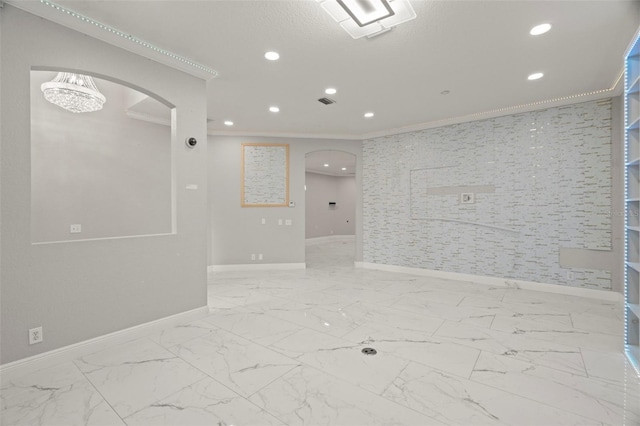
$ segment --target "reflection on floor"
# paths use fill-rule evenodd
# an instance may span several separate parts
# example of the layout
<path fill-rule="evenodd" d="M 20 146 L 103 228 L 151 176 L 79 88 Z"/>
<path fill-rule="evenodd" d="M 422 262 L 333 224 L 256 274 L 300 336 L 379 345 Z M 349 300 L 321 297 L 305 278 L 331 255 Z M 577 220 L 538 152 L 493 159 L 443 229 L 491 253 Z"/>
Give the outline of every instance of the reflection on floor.
<path fill-rule="evenodd" d="M 2 384 L 2 425 L 40 424 L 45 425 L 96 424 L 107 425 L 440 425 L 640 425 L 640 381 L 622 357 L 622 312 L 620 304 L 524 290 L 510 289 L 354 268 L 351 262 L 341 261 L 340 253 L 353 254 L 353 245 L 342 241 L 308 247 L 308 270 L 229 272 L 211 274 L 209 287 L 211 314 L 200 320 L 115 347 Z M 375 347 L 377 355 L 363 355 L 362 348 Z"/>

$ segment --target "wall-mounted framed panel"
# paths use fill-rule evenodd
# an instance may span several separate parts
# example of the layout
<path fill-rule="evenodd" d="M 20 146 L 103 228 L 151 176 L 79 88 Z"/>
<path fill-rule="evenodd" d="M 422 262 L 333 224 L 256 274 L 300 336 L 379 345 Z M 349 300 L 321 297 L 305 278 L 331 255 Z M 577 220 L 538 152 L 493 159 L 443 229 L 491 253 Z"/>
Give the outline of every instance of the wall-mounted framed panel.
<path fill-rule="evenodd" d="M 241 174 L 241 207 L 288 207 L 289 203 L 289 144 L 244 143 L 242 147 Z"/>

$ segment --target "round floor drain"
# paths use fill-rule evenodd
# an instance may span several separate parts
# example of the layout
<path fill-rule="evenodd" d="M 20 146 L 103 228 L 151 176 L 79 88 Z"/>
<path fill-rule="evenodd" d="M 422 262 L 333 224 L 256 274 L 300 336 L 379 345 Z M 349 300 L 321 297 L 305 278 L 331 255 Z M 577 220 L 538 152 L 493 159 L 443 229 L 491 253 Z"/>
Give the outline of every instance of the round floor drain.
<path fill-rule="evenodd" d="M 363 348 L 361 352 L 366 355 L 376 355 L 377 353 L 377 351 L 373 348 Z"/>

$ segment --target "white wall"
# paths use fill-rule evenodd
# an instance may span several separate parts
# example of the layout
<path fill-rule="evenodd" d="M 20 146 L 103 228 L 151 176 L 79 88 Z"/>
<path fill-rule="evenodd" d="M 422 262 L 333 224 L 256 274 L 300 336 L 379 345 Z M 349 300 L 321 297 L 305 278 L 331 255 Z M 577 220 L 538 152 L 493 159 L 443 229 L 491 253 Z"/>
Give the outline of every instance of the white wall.
<path fill-rule="evenodd" d="M 357 156 L 356 187 L 361 188 L 361 162 L 362 150 L 360 141 L 312 139 L 302 139 L 226 136 L 210 136 L 208 157 L 209 167 L 209 212 L 210 216 L 209 265 L 230 265 L 288 263 L 305 263 L 305 155 L 310 152 L 321 150 L 341 150 Z M 295 202 L 295 207 L 248 207 L 244 208 L 240 207 L 241 143 L 288 143 L 290 147 L 290 200 Z M 362 260 L 361 227 L 361 192 L 358 188 L 356 195 L 355 221 L 356 249 L 356 260 Z M 278 225 L 278 219 L 292 219 L 292 226 Z M 252 261 L 250 255 L 263 253 L 263 260 Z M 266 225 L 260 224 L 264 217 Z"/>
<path fill-rule="evenodd" d="M 206 171 L 207 163 L 205 82 L 201 80 L 21 11 L 6 4 L 0 10 L 0 51 L 2 83 L 1 104 L 1 175 L 0 310 L 0 363 L 6 363 L 178 313 L 205 306 L 207 302 L 206 273 Z M 64 243 L 31 245 L 31 224 L 30 115 L 29 76 L 31 67 L 74 70 L 104 75 L 154 93 L 176 106 L 176 125 L 172 145 L 176 202 L 177 233 L 173 235 L 82 241 Z M 27 329 L 43 326 L 44 343 L 28 346 Z M 202 141 L 195 150 L 186 149 L 184 141 L 190 135 Z M 198 184 L 199 191 L 185 191 L 186 184 Z M 131 177 L 135 178 L 137 171 L 132 171 Z"/>
<path fill-rule="evenodd" d="M 612 289 L 613 270 L 618 269 L 619 245 L 613 226 L 621 226 L 612 218 L 619 209 L 617 198 L 612 196 L 612 186 L 621 187 L 615 167 L 619 167 L 619 141 L 612 139 L 612 101 L 607 99 L 368 140 L 363 142 L 363 233 L 365 262 L 403 266 L 597 289 Z M 459 204 L 460 195 L 464 192 L 475 193 L 475 204 Z"/>
<path fill-rule="evenodd" d="M 171 127 L 130 118 L 126 114 L 125 98 L 129 92 L 140 93 L 121 85 L 101 79 L 95 79 L 97 86 L 107 99 L 102 110 L 83 114 L 72 113 L 52 104 L 45 99 L 40 89 L 41 84 L 54 78 L 57 72 L 31 71 L 31 230 L 32 242 L 46 242 L 124 236 L 172 233 Z M 83 232 L 70 234 L 70 224 L 80 224 Z"/>
<path fill-rule="evenodd" d="M 356 185 L 354 176 L 335 176 L 306 172 L 306 191 L 305 195 L 306 205 L 306 238 L 311 238 L 335 235 L 355 235 L 355 215 Z M 329 206 L 329 202 L 336 202 L 334 207 Z"/>

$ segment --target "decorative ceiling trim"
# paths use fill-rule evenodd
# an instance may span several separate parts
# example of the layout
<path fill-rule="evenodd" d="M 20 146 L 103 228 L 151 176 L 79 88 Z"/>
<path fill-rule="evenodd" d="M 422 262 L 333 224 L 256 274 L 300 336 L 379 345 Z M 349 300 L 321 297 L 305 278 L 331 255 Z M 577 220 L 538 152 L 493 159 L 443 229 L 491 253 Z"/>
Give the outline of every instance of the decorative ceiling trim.
<path fill-rule="evenodd" d="M 419 124 L 375 132 L 366 133 L 361 135 L 362 140 L 392 135 L 417 131 L 457 124 L 476 121 L 503 116 L 523 113 L 595 100 L 610 98 L 620 95 L 618 92 L 620 78 L 619 76 L 612 88 L 593 91 L 581 94 L 572 95 L 507 107 L 455 117 L 447 118 Z"/>
<path fill-rule="evenodd" d="M 182 71 L 194 76 L 207 80 L 217 76 L 218 72 L 207 66 L 152 44 L 136 36 L 83 15 L 71 9 L 62 6 L 48 0 L 28 1 L 4 0 L 9 4 L 27 12 L 88 35 L 108 43 Z"/>
<path fill-rule="evenodd" d="M 268 137 L 341 140 L 365 140 L 405 133 L 413 132 L 451 125 L 488 119 L 503 116 L 528 112 L 578 103 L 614 97 L 621 95 L 621 78 L 623 74 L 619 75 L 611 88 L 594 91 L 581 94 L 567 96 L 502 108 L 455 117 L 451 117 L 412 125 L 359 134 L 326 134 L 304 133 L 272 132 L 255 132 L 229 131 L 208 129 L 208 136 L 228 136 L 241 137 L 245 136 L 260 137 Z"/>

